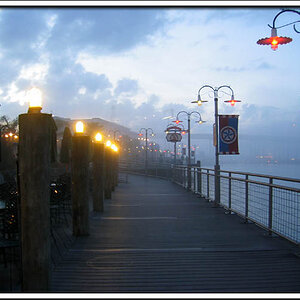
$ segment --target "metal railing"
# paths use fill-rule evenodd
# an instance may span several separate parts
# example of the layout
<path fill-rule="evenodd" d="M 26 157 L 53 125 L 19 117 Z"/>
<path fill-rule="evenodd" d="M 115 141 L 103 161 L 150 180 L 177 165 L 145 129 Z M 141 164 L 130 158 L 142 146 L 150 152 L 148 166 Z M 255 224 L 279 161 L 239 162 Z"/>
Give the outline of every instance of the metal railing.
<path fill-rule="evenodd" d="M 296 179 L 233 171 L 220 170 L 220 205 L 229 211 L 237 214 L 243 217 L 246 222 L 251 221 L 268 230 L 270 234 L 274 233 L 283 237 L 295 243 L 300 243 L 300 180 Z M 195 192 L 210 201 L 214 201 L 214 169 L 203 168 L 199 167 L 191 167 L 191 191 Z M 183 187 L 188 188 L 188 170 L 187 166 L 173 166 L 173 181 Z"/>
<path fill-rule="evenodd" d="M 124 172 L 132 174 L 146 175 L 148 176 L 155 177 L 163 179 L 171 179 L 172 175 L 172 172 L 171 165 L 166 163 L 150 162 L 148 163 L 147 168 L 146 170 L 145 165 L 146 164 L 142 161 L 126 161 L 120 160 L 119 163 L 119 172 L 123 173 Z"/>

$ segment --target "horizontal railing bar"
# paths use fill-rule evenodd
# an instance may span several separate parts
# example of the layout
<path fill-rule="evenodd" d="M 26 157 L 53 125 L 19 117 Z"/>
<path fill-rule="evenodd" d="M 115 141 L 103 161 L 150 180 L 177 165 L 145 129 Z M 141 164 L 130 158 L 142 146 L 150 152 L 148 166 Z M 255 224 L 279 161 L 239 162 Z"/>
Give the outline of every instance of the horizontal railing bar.
<path fill-rule="evenodd" d="M 234 174 L 247 175 L 255 177 L 260 177 L 269 178 L 267 179 L 272 178 L 276 180 L 280 180 L 294 182 L 300 183 L 300 179 L 284 177 L 274 176 L 270 175 L 266 175 L 254 173 L 243 172 L 235 171 L 220 170 L 220 172 L 232 173 Z"/>
<path fill-rule="evenodd" d="M 242 175 L 246 175 L 256 177 L 269 178 L 267 179 L 272 178 L 276 180 L 288 181 L 293 182 L 300 183 L 300 179 L 285 177 L 276 176 L 253 173 L 245 172 L 236 171 L 220 170 L 220 172 L 227 173 L 237 174 Z M 191 167 L 200 170 L 198 169 L 209 170 L 214 171 L 214 169 L 211 169 L 199 167 Z"/>
<path fill-rule="evenodd" d="M 282 189 L 295 192 L 300 193 L 300 189 L 290 187 L 286 186 L 277 185 L 275 184 L 271 184 L 259 181 L 256 181 L 248 179 L 239 178 L 235 177 L 231 177 L 222 175 L 219 175 L 220 178 L 225 178 L 229 179 L 234 180 L 251 183 L 265 186 L 270 187 Z"/>

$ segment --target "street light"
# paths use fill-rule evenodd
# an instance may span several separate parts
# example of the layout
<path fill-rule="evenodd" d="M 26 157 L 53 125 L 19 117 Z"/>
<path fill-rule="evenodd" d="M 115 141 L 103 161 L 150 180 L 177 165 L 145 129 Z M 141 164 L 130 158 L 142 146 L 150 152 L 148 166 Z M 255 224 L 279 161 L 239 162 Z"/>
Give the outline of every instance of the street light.
<path fill-rule="evenodd" d="M 175 122 L 174 120 L 173 123 L 174 121 L 177 125 L 178 124 L 183 121 L 181 121 L 178 119 L 179 115 L 183 113 L 187 115 L 188 119 L 188 131 L 187 129 L 188 137 L 188 189 L 192 188 L 191 187 L 191 176 L 190 171 L 191 159 L 190 138 L 191 140 L 190 133 L 190 119 L 191 115 L 196 114 L 199 116 L 199 120 L 195 123 L 201 124 L 204 122 L 201 117 L 200 113 L 196 111 L 193 111 L 189 113 L 185 111 L 181 111 L 177 114 Z"/>
<path fill-rule="evenodd" d="M 291 42 L 293 38 L 285 37 L 281 37 L 283 36 L 278 37 L 277 33 L 277 29 L 280 28 L 294 24 L 293 26 L 294 30 L 296 33 L 300 33 L 296 28 L 295 22 L 296 23 L 300 22 L 300 20 L 296 21 L 277 27 L 275 26 L 275 22 L 279 15 L 286 12 L 292 12 L 297 14 L 300 15 L 300 12 L 292 9 L 285 9 L 280 12 L 274 17 L 272 26 L 268 24 L 268 25 L 271 29 L 271 37 L 265 38 L 263 38 L 257 41 L 257 44 L 262 45 L 271 45 L 272 50 L 277 50 L 279 44 L 286 44 Z"/>
<path fill-rule="evenodd" d="M 184 128 L 183 124 L 179 123 L 182 122 L 177 120 L 178 122 L 174 121 L 176 122 L 176 126 L 170 123 L 167 125 L 167 129 L 165 131 L 166 134 L 171 133 L 177 133 L 181 134 L 184 130 Z M 174 167 L 176 164 L 176 156 L 177 158 L 176 151 L 177 141 L 175 141 L 174 144 Z"/>
<path fill-rule="evenodd" d="M 113 133 L 114 142 L 116 140 L 116 136 L 115 138 L 117 132 L 119 132 L 120 135 L 122 133 L 118 130 L 114 130 Z"/>
<path fill-rule="evenodd" d="M 141 128 L 139 131 L 139 136 L 140 136 L 144 135 L 142 133 L 143 129 L 145 132 L 145 139 L 146 143 L 145 152 L 145 172 L 147 176 L 148 162 L 148 157 L 147 153 L 148 145 L 148 131 L 151 130 L 151 136 L 154 136 L 153 129 L 151 128 Z"/>
<path fill-rule="evenodd" d="M 212 89 L 214 93 L 215 111 L 215 134 L 216 138 L 215 151 L 215 201 L 218 205 L 220 202 L 220 179 L 219 174 L 220 170 L 219 159 L 219 143 L 218 132 L 219 128 L 218 121 L 218 93 L 220 89 L 227 88 L 231 91 L 231 99 L 229 100 L 224 101 L 224 102 L 229 103 L 233 106 L 238 102 L 242 102 L 239 100 L 235 100 L 234 95 L 234 93 L 231 87 L 227 85 L 221 85 L 223 86 L 213 88 L 212 86 L 208 85 L 204 85 L 199 89 L 198 94 L 198 101 L 200 101 L 205 102 L 201 100 L 201 96 L 200 93 L 203 88 L 208 88 Z"/>

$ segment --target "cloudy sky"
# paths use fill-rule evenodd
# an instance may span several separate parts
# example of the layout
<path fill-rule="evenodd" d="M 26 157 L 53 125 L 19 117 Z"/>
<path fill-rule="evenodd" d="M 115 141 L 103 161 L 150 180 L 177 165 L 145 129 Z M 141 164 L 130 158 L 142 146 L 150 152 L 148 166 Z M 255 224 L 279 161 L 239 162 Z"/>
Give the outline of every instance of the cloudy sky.
<path fill-rule="evenodd" d="M 124 125 L 135 131 L 142 127 L 151 127 L 157 132 L 162 132 L 168 123 L 163 117 L 177 114 L 181 110 L 198 111 L 207 122 L 200 126 L 193 125 L 193 132 L 211 132 L 214 115 L 214 105 L 211 91 L 205 88 L 200 96 L 209 102 L 199 107 L 189 102 L 196 99 L 199 88 L 206 84 L 216 87 L 226 84 L 232 87 L 236 98 L 243 101 L 233 108 L 222 102 L 230 97 L 228 89 L 219 93 L 219 113 L 240 114 L 240 132 L 255 134 L 271 134 L 278 137 L 288 135 L 299 136 L 300 130 L 300 50 L 300 37 L 290 25 L 277 30 L 279 35 L 293 37 L 293 43 L 280 46 L 276 52 L 268 46 L 256 45 L 258 39 L 269 36 L 271 31 L 268 26 L 284 6 L 206 7 L 199 6 L 183 7 L 163 7 L 158 5 L 154 7 L 69 7 L 1 7 L 0 15 L 0 114 L 13 118 L 27 111 L 26 92 L 32 87 L 39 87 L 43 93 L 43 111 L 62 117 L 77 118 L 87 118 L 98 117 Z M 277 27 L 300 19 L 299 15 L 285 12 L 277 20 Z M 296 29 L 300 30 L 299 22 Z"/>

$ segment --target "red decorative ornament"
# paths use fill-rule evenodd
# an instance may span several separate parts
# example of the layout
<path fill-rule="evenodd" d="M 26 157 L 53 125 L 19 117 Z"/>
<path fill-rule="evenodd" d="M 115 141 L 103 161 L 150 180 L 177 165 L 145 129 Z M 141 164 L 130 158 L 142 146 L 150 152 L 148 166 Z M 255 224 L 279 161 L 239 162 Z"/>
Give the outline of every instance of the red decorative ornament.
<path fill-rule="evenodd" d="M 177 120 L 173 121 L 171 121 L 177 124 L 181 123 L 183 121 Z"/>
<path fill-rule="evenodd" d="M 238 100 L 230 99 L 232 100 L 227 100 L 223 102 L 230 103 L 232 107 L 233 105 L 234 107 L 235 103 L 240 102 L 242 101 Z"/>
<path fill-rule="evenodd" d="M 291 42 L 292 40 L 292 38 L 286 37 L 281 37 L 283 36 L 278 37 L 277 34 L 277 30 L 276 28 L 272 28 L 271 35 L 271 37 L 267 38 L 263 38 L 257 41 L 257 44 L 262 45 L 271 45 L 271 47 L 274 51 L 278 49 L 278 45 L 281 44 L 286 44 Z"/>

